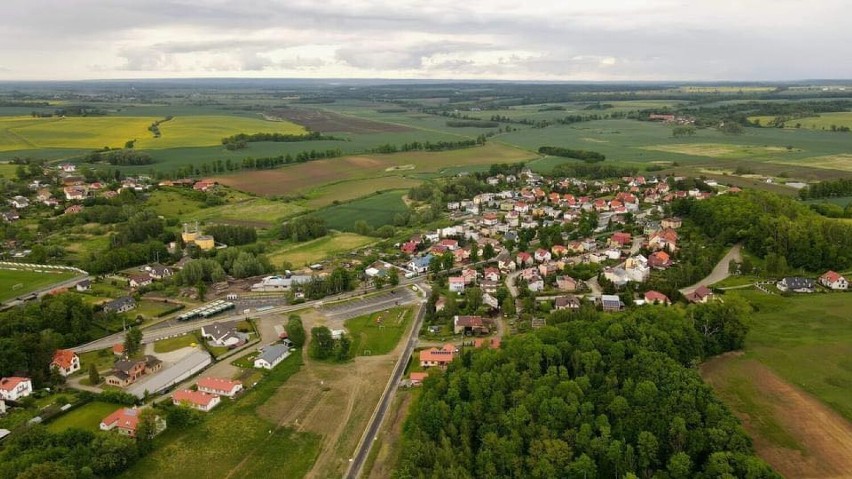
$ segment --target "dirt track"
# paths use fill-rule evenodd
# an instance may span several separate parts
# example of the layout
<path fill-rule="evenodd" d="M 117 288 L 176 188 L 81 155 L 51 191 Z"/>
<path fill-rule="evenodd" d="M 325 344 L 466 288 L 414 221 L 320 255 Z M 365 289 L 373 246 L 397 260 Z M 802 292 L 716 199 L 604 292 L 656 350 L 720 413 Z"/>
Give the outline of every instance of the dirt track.
<path fill-rule="evenodd" d="M 852 478 L 852 424 L 837 413 L 813 397 L 782 379 L 761 363 L 730 354 L 714 358 L 701 366 L 702 375 L 724 398 L 727 381 L 744 380 L 756 389 L 756 395 L 751 399 L 757 403 L 760 413 L 752 415 L 737 410 L 737 403 L 728 404 L 740 418 L 753 440 L 759 455 L 780 473 L 789 478 Z M 788 436 L 797 442 L 801 450 L 781 445 L 760 433 L 760 427 L 773 422 Z"/>

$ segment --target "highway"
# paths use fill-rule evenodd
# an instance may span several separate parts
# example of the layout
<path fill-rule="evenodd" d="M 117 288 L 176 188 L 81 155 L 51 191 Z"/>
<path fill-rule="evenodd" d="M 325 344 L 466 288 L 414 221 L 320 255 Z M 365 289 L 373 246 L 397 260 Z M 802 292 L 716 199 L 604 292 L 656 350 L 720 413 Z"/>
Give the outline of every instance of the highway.
<path fill-rule="evenodd" d="M 357 479 L 360 475 L 375 438 L 389 408 L 406 367 L 418 342 L 418 336 L 424 320 L 426 309 L 425 299 L 420 305 L 405 348 L 397 362 L 382 396 L 358 445 L 352 458 L 348 469 L 344 476 L 345 479 Z M 419 286 L 426 294 L 427 299 L 430 292 L 429 287 Z"/>
<path fill-rule="evenodd" d="M 191 332 L 199 329 L 203 326 L 242 319 L 246 316 L 241 312 L 235 312 L 229 315 L 205 319 L 193 320 L 164 327 L 153 325 L 147 328 L 143 327 L 143 345 L 166 338 Z M 249 316 L 253 318 L 258 318 L 289 313 L 308 308 L 320 308 L 324 305 L 338 301 L 343 301 L 359 298 L 376 292 L 372 290 L 366 293 L 362 290 L 349 292 L 299 304 L 282 306 L 259 312 L 253 312 Z M 124 343 L 124 332 L 119 332 L 73 348 L 71 349 L 78 353 L 82 353 L 109 348 L 118 343 Z M 425 282 L 425 277 L 417 277 L 400 281 L 400 285 L 392 289 L 395 291 L 406 288 L 414 284 Z M 385 299 L 372 306 L 379 306 L 379 309 L 392 306 L 397 299 Z M 362 301 L 352 305 L 360 311 L 367 311 Z M 397 301 L 404 302 L 411 299 L 406 295 L 402 295 Z"/>

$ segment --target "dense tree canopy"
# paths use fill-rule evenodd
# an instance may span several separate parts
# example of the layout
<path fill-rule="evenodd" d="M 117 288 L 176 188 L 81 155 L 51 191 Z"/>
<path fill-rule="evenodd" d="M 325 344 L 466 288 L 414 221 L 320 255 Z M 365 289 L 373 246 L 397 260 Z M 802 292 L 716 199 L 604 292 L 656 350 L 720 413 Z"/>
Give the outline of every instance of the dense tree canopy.
<path fill-rule="evenodd" d="M 488 478 L 511 477 L 552 478 L 579 477 L 654 477 L 679 478 L 726 477 L 777 478 L 768 466 L 754 456 L 750 441 L 739 424 L 689 365 L 703 356 L 707 342 L 680 310 L 650 306 L 625 317 L 566 320 L 566 312 L 553 315 L 557 326 L 510 338 L 500 350 L 464 351 L 443 375 L 435 370 L 425 381 L 422 396 L 415 401 L 405 431 L 403 456 L 395 477 L 477 477 Z"/>

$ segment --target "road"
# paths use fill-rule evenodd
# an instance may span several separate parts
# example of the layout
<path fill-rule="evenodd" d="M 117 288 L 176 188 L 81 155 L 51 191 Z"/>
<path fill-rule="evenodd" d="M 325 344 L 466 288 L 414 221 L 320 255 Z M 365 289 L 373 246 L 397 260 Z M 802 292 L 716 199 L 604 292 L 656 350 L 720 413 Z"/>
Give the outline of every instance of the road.
<path fill-rule="evenodd" d="M 91 280 L 91 277 L 87 275 L 80 275 L 65 281 L 52 284 L 34 291 L 27 292 L 26 294 L 21 295 L 21 297 L 29 297 L 34 294 L 36 297 L 40 298 L 55 290 L 59 290 L 74 287 L 78 283 L 86 279 Z M 25 303 L 17 298 L 12 298 L 4 303 L 5 306 L 12 307 Z"/>
<path fill-rule="evenodd" d="M 385 391 L 380 400 L 360 441 L 350 462 L 349 468 L 344 476 L 345 479 L 357 479 L 360 475 L 371 448 L 393 398 L 406 367 L 418 342 L 418 336 L 424 320 L 426 309 L 424 300 L 420 306 L 413 326 L 409 335 L 405 349 L 398 360 L 392 373 Z M 429 288 L 421 285 L 421 289 L 426 293 L 426 297 L 429 297 Z"/>
<path fill-rule="evenodd" d="M 189 321 L 163 327 L 143 328 L 143 336 L 142 343 L 146 344 L 170 337 L 185 334 L 197 330 L 206 325 L 244 319 L 245 315 L 241 313 L 235 313 L 227 316 Z M 261 318 L 273 315 L 278 315 L 313 307 L 318 308 L 327 303 L 362 297 L 366 294 L 371 294 L 375 291 L 355 291 L 294 305 L 288 305 L 274 308 L 260 312 L 254 312 L 250 316 L 254 318 Z M 111 348 L 114 344 L 123 343 L 124 339 L 124 332 L 119 332 L 73 348 L 78 354 L 102 349 Z M 403 280 L 394 290 L 404 289 L 411 285 L 425 282 L 425 276 Z M 388 305 L 393 304 L 392 300 Z"/>
<path fill-rule="evenodd" d="M 732 259 L 738 262 L 742 261 L 741 249 L 743 244 L 735 244 L 728 252 L 717 264 L 709 275 L 697 283 L 693 285 L 680 289 L 681 294 L 687 294 L 693 292 L 701 285 L 708 286 L 723 280 L 730 276 L 729 269 L 729 264 Z"/>

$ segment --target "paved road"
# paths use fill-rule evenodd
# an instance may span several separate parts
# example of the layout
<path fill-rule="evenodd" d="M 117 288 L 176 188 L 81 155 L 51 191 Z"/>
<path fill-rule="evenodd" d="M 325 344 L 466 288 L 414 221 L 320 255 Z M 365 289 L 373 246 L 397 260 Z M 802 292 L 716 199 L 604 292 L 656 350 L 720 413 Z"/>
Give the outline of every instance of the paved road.
<path fill-rule="evenodd" d="M 391 308 L 401 304 L 409 303 L 416 299 L 416 295 L 407 288 L 390 291 L 376 295 L 357 299 L 343 303 L 324 306 L 320 310 L 331 320 L 346 320 L 379 310 Z"/>
<path fill-rule="evenodd" d="M 243 319 L 244 315 L 240 313 L 234 313 L 227 316 L 194 320 L 163 327 L 151 328 L 143 328 L 143 339 L 141 343 L 145 344 L 173 336 L 185 334 L 199 329 L 203 326 L 218 323 Z M 364 291 L 356 291 L 294 305 L 283 306 L 260 312 L 254 312 L 250 316 L 254 318 L 261 318 L 273 315 L 278 315 L 312 307 L 318 307 L 331 302 L 364 296 Z M 109 348 L 115 344 L 124 342 L 124 331 L 72 348 L 75 352 L 80 353 Z M 401 281 L 399 286 L 394 290 L 406 289 L 412 284 L 418 284 L 425 281 L 424 276 Z M 371 294 L 375 291 L 370 291 L 365 294 Z"/>
<path fill-rule="evenodd" d="M 732 259 L 738 262 L 742 261 L 741 249 L 743 244 L 735 244 L 728 252 L 717 264 L 709 275 L 697 283 L 693 285 L 680 289 L 681 294 L 687 294 L 693 292 L 701 285 L 708 286 L 723 280 L 730 276 L 729 269 L 729 264 Z"/>
<path fill-rule="evenodd" d="M 351 460 L 349 468 L 344 476 L 345 479 L 357 479 L 360 475 L 371 448 L 393 398 L 406 367 L 418 342 L 418 336 L 424 320 L 426 309 L 424 300 L 420 306 L 405 348 L 392 373 L 385 391 L 380 400 L 361 439 Z M 428 298 L 429 289 L 421 285 L 421 289 L 424 289 Z"/>

